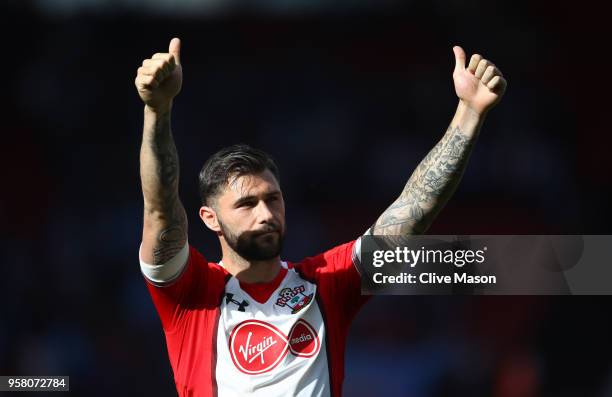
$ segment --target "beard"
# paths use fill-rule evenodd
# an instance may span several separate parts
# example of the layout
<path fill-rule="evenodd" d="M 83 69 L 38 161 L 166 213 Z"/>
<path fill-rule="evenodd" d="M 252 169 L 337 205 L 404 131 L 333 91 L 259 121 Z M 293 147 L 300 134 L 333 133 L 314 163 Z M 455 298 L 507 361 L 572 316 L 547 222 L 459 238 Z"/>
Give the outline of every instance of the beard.
<path fill-rule="evenodd" d="M 246 260 L 251 261 L 262 261 L 276 258 L 281 252 L 284 239 L 284 233 L 279 226 L 270 224 L 261 230 L 255 231 L 249 231 L 238 234 L 233 233 L 228 227 L 218 220 L 222 232 L 228 245 L 240 256 Z"/>

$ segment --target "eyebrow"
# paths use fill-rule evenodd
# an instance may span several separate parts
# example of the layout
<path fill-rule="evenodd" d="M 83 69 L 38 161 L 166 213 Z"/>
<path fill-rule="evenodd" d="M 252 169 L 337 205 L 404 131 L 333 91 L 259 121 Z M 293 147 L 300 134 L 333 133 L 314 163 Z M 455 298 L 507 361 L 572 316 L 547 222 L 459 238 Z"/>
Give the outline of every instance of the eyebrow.
<path fill-rule="evenodd" d="M 248 201 L 253 200 L 257 200 L 257 196 L 253 195 L 248 195 L 240 198 L 234 202 L 234 207 L 237 207 L 242 204 Z M 278 195 L 282 193 L 278 190 L 274 190 L 276 191 L 269 192 L 264 194 L 264 197 L 267 198 Z"/>

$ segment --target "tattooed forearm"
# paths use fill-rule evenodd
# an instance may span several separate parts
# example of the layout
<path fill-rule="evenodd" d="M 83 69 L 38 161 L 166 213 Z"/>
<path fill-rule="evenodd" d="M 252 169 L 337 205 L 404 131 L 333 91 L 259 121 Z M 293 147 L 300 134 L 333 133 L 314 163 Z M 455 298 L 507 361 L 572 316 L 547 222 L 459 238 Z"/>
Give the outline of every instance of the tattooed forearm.
<path fill-rule="evenodd" d="M 437 214 L 443 207 L 457 187 L 466 166 L 475 139 L 465 134 L 460 127 L 451 125 L 444 136 L 436 146 L 432 149 L 415 170 L 398 198 L 379 218 L 372 229 L 372 234 L 387 235 L 421 234 L 425 232 Z"/>
<path fill-rule="evenodd" d="M 179 175 L 178 156 L 170 128 L 170 113 L 156 114 L 145 112 L 145 123 L 140 158 L 140 172 L 145 205 L 145 231 L 143 239 L 143 246 L 147 237 L 150 237 L 150 247 L 153 255 L 153 264 L 161 264 L 167 261 L 177 254 L 184 246 L 187 240 L 187 219 L 184 208 L 178 197 L 178 185 Z"/>
<path fill-rule="evenodd" d="M 159 207 L 163 208 L 169 204 L 178 196 L 178 180 L 179 172 L 177 152 L 170 129 L 170 118 L 169 114 L 156 116 L 152 124 L 152 128 L 144 133 L 143 138 L 143 143 L 141 151 L 141 176 L 143 180 L 143 188 L 145 196 L 145 206 Z"/>

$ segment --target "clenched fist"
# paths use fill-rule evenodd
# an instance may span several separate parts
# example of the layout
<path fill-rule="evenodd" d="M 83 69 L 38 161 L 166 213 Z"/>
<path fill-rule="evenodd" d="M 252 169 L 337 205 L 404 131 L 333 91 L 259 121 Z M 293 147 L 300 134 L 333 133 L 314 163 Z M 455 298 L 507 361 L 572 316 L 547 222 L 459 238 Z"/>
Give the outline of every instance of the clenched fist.
<path fill-rule="evenodd" d="M 472 55 L 469 65 L 465 67 L 466 55 L 463 49 L 457 45 L 453 49 L 456 62 L 453 77 L 456 94 L 467 106 L 479 114 L 484 114 L 499 102 L 506 89 L 507 83 L 499 69 L 491 62 L 485 59 L 479 54 Z"/>
<path fill-rule="evenodd" d="M 139 94 L 144 103 L 150 108 L 155 111 L 165 111 L 169 109 L 173 99 L 180 91 L 182 84 L 182 68 L 180 62 L 180 49 L 181 43 L 179 38 L 173 38 L 170 43 L 168 53 L 156 53 L 149 59 L 144 60 L 141 67 L 138 68 L 135 80 L 135 84 Z"/>

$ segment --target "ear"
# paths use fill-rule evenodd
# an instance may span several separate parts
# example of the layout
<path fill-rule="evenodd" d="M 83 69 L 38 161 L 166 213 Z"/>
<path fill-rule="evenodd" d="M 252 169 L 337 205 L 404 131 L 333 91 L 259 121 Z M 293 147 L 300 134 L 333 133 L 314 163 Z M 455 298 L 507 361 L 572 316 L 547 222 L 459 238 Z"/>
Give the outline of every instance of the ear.
<path fill-rule="evenodd" d="M 218 218 L 216 212 L 212 207 L 208 206 L 202 206 L 199 211 L 199 215 L 202 220 L 207 227 L 211 230 L 218 233 L 221 229 L 219 225 Z"/>

